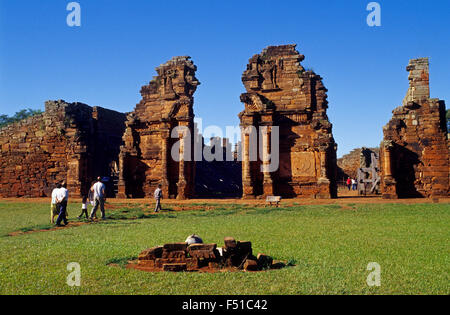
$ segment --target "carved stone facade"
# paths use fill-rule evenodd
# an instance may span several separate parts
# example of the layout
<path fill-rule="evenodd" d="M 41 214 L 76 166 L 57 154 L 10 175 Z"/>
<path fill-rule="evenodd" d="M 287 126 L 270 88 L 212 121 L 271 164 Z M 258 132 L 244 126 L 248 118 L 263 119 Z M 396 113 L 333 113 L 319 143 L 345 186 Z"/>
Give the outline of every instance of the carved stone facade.
<path fill-rule="evenodd" d="M 46 101 L 45 108 L 45 113 L 27 119 L 0 129 L 0 197 L 42 197 L 50 195 L 57 182 L 66 181 L 72 197 L 87 193 L 91 182 L 98 176 L 111 176 L 111 167 L 118 162 L 117 158 L 125 125 L 125 115 L 117 112 L 97 107 L 93 107 L 80 103 L 68 103 L 61 101 Z M 109 190 L 110 196 L 114 192 Z"/>
<path fill-rule="evenodd" d="M 332 198 L 337 196 L 336 177 L 337 168 L 336 161 L 336 146 L 332 133 L 332 125 L 329 121 L 326 112 L 328 106 L 326 90 L 320 76 L 311 71 L 306 71 L 300 63 L 305 58 L 295 50 L 296 45 L 270 46 L 251 58 L 242 79 L 247 92 L 241 95 L 241 100 L 245 105 L 245 109 L 240 115 L 242 134 L 242 142 L 243 198 L 252 198 L 256 196 L 280 195 L 286 197 L 299 197 Z M 280 166 L 275 172 L 268 168 L 267 156 L 275 150 L 271 134 L 273 127 L 279 127 L 279 146 Z M 255 146 L 261 152 L 255 159 Z M 254 136 L 253 126 L 259 131 Z"/>
<path fill-rule="evenodd" d="M 384 128 L 384 141 L 382 142 L 380 155 L 382 172 L 382 193 L 385 198 L 432 197 L 449 195 L 449 148 L 445 115 L 445 101 L 430 98 L 429 79 L 429 65 L 428 58 L 410 60 L 408 67 L 410 86 L 402 105 L 393 111 L 393 118 Z"/>
<path fill-rule="evenodd" d="M 188 134 L 193 135 L 194 120 L 193 105 L 193 95 L 199 83 L 195 76 L 197 68 L 190 59 L 190 57 L 175 57 L 166 63 L 156 68 L 158 74 L 150 83 L 141 89 L 142 99 L 133 113 L 128 115 L 127 126 L 123 139 L 124 144 L 121 148 L 120 156 L 119 197 L 140 198 L 152 196 L 154 191 L 158 184 L 162 184 L 164 196 L 179 199 L 186 199 L 193 195 L 195 169 L 193 159 L 193 137 Z M 171 153 L 173 148 L 178 148 L 180 158 L 175 161 Z M 176 127 L 184 127 L 175 130 Z M 179 146 L 173 145 L 179 142 Z"/>

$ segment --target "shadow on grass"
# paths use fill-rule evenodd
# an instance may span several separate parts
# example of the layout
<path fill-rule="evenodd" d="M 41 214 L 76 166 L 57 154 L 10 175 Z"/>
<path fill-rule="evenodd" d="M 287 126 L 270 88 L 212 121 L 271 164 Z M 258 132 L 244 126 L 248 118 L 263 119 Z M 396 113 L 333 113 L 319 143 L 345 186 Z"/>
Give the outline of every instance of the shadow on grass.
<path fill-rule="evenodd" d="M 117 266 L 123 269 L 126 269 L 126 267 L 129 263 L 131 261 L 136 260 L 139 258 L 134 256 L 128 256 L 130 257 L 119 258 L 115 258 L 109 259 L 106 263 L 107 266 Z"/>

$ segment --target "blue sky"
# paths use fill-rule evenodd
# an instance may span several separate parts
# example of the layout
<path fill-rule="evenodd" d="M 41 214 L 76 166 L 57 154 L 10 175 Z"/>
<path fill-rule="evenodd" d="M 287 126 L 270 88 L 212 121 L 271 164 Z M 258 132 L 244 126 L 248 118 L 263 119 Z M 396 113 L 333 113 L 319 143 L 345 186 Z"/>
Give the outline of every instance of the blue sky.
<path fill-rule="evenodd" d="M 239 124 L 237 116 L 243 108 L 238 96 L 244 91 L 241 76 L 250 57 L 270 45 L 297 43 L 299 51 L 306 56 L 303 65 L 321 75 L 329 92 L 329 115 L 340 156 L 357 147 L 379 145 L 382 139 L 382 127 L 390 120 L 392 110 L 400 105 L 408 86 L 406 67 L 410 58 L 431 57 L 431 96 L 449 101 L 450 71 L 450 0 L 380 1 L 383 26 L 372 28 L 366 25 L 368 0 L 265 1 L 217 1 L 213 0 L 179 1 L 134 0 L 130 1 L 80 0 L 82 27 L 68 28 L 66 5 L 71 1 L 61 0 L 0 0 L 0 114 L 11 114 L 23 108 L 43 109 L 45 100 L 62 99 L 71 102 L 77 101 L 125 112 L 132 111 L 140 99 L 139 89 L 155 75 L 154 68 L 176 55 L 190 55 L 198 67 L 197 77 L 202 84 L 195 95 L 195 115 L 203 119 L 203 125 L 217 125 L 221 127 Z"/>

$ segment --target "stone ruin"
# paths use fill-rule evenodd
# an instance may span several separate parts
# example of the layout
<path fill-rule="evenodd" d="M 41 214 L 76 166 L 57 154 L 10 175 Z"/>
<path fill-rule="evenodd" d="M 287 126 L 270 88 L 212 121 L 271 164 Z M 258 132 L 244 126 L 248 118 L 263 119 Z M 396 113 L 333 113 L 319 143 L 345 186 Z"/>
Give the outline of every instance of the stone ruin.
<path fill-rule="evenodd" d="M 333 198 L 337 196 L 336 178 L 337 174 L 336 155 L 337 146 L 332 135 L 332 126 L 327 117 L 327 91 L 322 82 L 322 78 L 311 70 L 305 70 L 301 64 L 305 57 L 296 51 L 296 45 L 286 45 L 284 46 L 271 46 L 251 58 L 242 79 L 247 92 L 241 95 L 241 100 L 245 105 L 245 110 L 239 114 L 242 131 L 242 166 L 243 198 L 254 198 L 260 196 L 279 195 L 285 197 Z M 252 126 L 264 132 L 258 132 L 258 151 L 262 145 L 263 156 L 267 157 L 272 151 L 270 135 L 274 126 L 279 126 L 280 150 L 280 168 L 275 172 L 268 171 L 267 158 L 252 159 L 250 151 L 252 135 Z"/>
<path fill-rule="evenodd" d="M 429 79 L 429 63 L 428 58 L 412 59 L 407 68 L 409 75 L 409 88 L 402 105 L 394 110 L 392 119 L 384 128 L 384 141 L 382 142 L 380 155 L 381 163 L 382 182 L 381 186 L 383 197 L 388 198 L 434 197 L 449 195 L 449 147 L 445 114 L 445 104 L 442 100 L 430 98 Z"/>
<path fill-rule="evenodd" d="M 155 69 L 158 75 L 147 85 L 141 88 L 142 99 L 133 113 L 129 114 L 126 124 L 126 130 L 123 138 L 124 144 L 121 148 L 120 155 L 120 161 L 119 198 L 136 198 L 151 197 L 158 184 L 163 184 L 163 196 L 181 199 L 193 197 L 194 177 L 195 172 L 192 151 L 193 145 L 193 137 L 188 137 L 186 132 L 179 131 L 176 139 L 170 137 L 175 127 L 184 127 L 192 136 L 194 127 L 193 94 L 200 83 L 195 76 L 197 68 L 190 59 L 190 57 L 176 57 Z M 179 141 L 180 161 L 175 161 L 171 154 L 171 147 Z M 186 143 L 190 138 L 191 143 Z"/>
<path fill-rule="evenodd" d="M 107 174 L 113 176 L 124 130 L 125 115 L 117 112 L 98 107 L 93 107 L 80 103 L 70 103 L 61 100 L 46 102 L 44 113 L 4 127 L 0 129 L 0 197 L 39 197 L 50 196 L 52 190 L 58 181 L 66 181 L 71 192 L 78 195 L 87 193 L 91 182 L 98 176 Z"/>
<path fill-rule="evenodd" d="M 262 254 L 258 254 L 256 258 L 253 254 L 251 242 L 245 241 L 237 241 L 231 237 L 226 237 L 224 241 L 224 246 L 218 249 L 217 244 L 203 244 L 173 243 L 155 247 L 145 250 L 139 255 L 137 263 L 129 263 L 128 268 L 152 272 L 164 271 L 179 272 L 190 271 L 188 272 L 202 271 L 207 272 L 223 270 L 234 271 L 240 270 L 253 271 L 258 271 L 268 269 L 278 269 L 286 266 L 281 262 L 276 262 L 269 256 Z"/>
<path fill-rule="evenodd" d="M 216 137 L 211 139 L 210 145 L 205 145 L 203 139 L 202 150 L 211 152 L 216 156 L 221 156 L 217 160 L 207 161 L 204 156 L 202 161 L 196 161 L 195 180 L 195 195 L 199 198 L 238 198 L 242 196 L 242 170 L 241 163 L 238 159 L 238 144 L 235 145 L 234 152 L 231 144 L 227 138 L 222 138 Z M 220 154 L 216 154 L 216 150 L 220 150 Z"/>
<path fill-rule="evenodd" d="M 379 152 L 379 148 L 368 148 L 362 147 L 351 151 L 350 153 L 345 155 L 337 160 L 338 170 L 338 181 L 341 186 L 347 186 L 346 182 L 349 177 L 357 180 L 358 184 L 357 188 L 359 195 L 375 195 L 379 194 L 380 186 Z"/>
<path fill-rule="evenodd" d="M 303 56 L 296 51 L 295 45 L 269 47 L 250 59 L 242 78 L 246 91 L 241 97 L 246 109 L 240 113 L 242 144 L 235 153 L 242 157 L 242 163 L 238 161 L 210 162 L 203 160 L 196 165 L 193 158 L 194 137 L 187 137 L 194 134 L 193 96 L 199 83 L 195 76 L 196 67 L 189 57 L 175 57 L 156 69 L 157 74 L 152 81 L 141 89 L 142 99 L 133 112 L 127 115 L 98 107 L 93 107 L 80 103 L 67 103 L 63 101 L 48 101 L 44 113 L 7 126 L 0 129 L 0 197 L 47 197 L 57 182 L 66 181 L 73 196 L 86 194 L 93 179 L 99 176 L 109 177 L 108 197 L 135 198 L 151 197 L 157 185 L 162 183 L 164 196 L 171 198 L 184 199 L 196 196 L 196 186 L 204 199 L 219 189 L 224 197 L 240 194 L 246 199 L 272 195 L 293 197 L 333 198 L 337 196 L 337 177 L 336 146 L 332 133 L 332 126 L 327 117 L 327 91 L 320 76 L 302 67 Z M 449 196 L 449 150 L 444 101 L 430 98 L 428 58 L 411 60 L 408 67 L 410 86 L 402 106 L 393 111 L 393 117 L 384 130 L 384 140 L 380 149 L 380 167 L 373 163 L 360 168 L 375 169 L 381 173 L 380 189 L 385 198 Z M 275 127 L 279 127 L 279 147 L 280 165 L 276 171 L 270 171 L 267 158 L 274 150 L 271 134 L 275 134 Z M 175 161 L 170 152 L 175 149 L 181 158 Z M 252 140 L 256 146 L 257 159 L 251 153 Z M 211 180 L 212 174 L 219 174 L 218 180 Z M 197 171 L 200 176 L 195 181 Z"/>
<path fill-rule="evenodd" d="M 364 168 L 369 167 L 373 165 L 372 158 L 372 152 L 377 158 L 379 155 L 379 148 L 369 148 L 361 147 L 353 150 L 349 153 L 343 156 L 337 160 L 338 170 L 338 181 L 342 182 L 346 181 L 348 177 L 353 178 L 357 178 L 359 168 Z"/>

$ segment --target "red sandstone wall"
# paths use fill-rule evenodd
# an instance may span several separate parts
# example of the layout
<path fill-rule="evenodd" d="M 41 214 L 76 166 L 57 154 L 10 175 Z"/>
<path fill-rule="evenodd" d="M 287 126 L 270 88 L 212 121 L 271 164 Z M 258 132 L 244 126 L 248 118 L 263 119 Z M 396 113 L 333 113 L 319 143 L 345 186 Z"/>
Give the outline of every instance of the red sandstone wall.
<path fill-rule="evenodd" d="M 393 111 L 393 118 L 384 128 L 384 141 L 382 145 L 380 155 L 382 171 L 382 192 L 385 198 L 432 197 L 449 195 L 449 148 L 445 115 L 445 105 L 444 101 L 429 98 L 428 58 L 411 60 L 407 69 L 409 73 L 410 87 L 402 106 Z"/>
<path fill-rule="evenodd" d="M 48 101 L 46 105 L 45 113 L 5 127 L 0 130 L 0 145 L 1 149 L 0 162 L 0 197 L 40 197 L 49 196 L 57 182 L 66 181 L 72 196 L 77 196 L 86 192 L 93 177 L 95 167 L 93 162 L 96 148 L 103 147 L 107 152 L 111 147 L 106 141 L 97 142 L 97 131 L 103 129 L 94 128 L 93 110 L 90 106 L 79 103 L 70 104 L 63 101 Z M 117 118 L 122 117 L 122 126 L 125 115 L 101 109 L 101 112 L 106 111 Z M 115 119 L 114 123 L 116 132 L 121 130 L 120 119 Z M 116 145 L 116 156 L 120 144 Z M 105 120 L 104 125 L 109 123 Z M 106 133 L 111 131 L 105 129 Z M 100 160 L 104 158 L 100 156 Z"/>
<path fill-rule="evenodd" d="M 278 171 L 266 176 L 261 171 L 261 161 L 250 163 L 249 172 L 246 171 L 245 160 L 243 162 L 243 189 L 245 198 L 251 198 L 255 196 L 275 194 L 287 197 L 310 197 L 325 198 L 336 197 L 337 192 L 336 183 L 337 168 L 336 161 L 336 146 L 332 133 L 332 125 L 329 121 L 326 112 L 328 106 L 326 89 L 322 82 L 322 78 L 312 71 L 306 71 L 301 64 L 304 59 L 303 55 L 299 54 L 294 45 L 271 46 L 251 58 L 242 79 L 247 92 L 241 96 L 241 100 L 245 105 L 245 110 L 239 115 L 243 128 L 250 126 L 278 126 L 280 130 L 280 167 Z"/>
<path fill-rule="evenodd" d="M 128 116 L 127 127 L 123 137 L 124 145 L 121 149 L 120 156 L 120 168 L 119 195 L 123 198 L 127 197 L 134 198 L 152 197 L 158 184 L 163 184 L 163 193 L 165 197 L 184 199 L 194 195 L 194 162 L 187 161 L 182 164 L 172 158 L 171 151 L 173 145 L 180 139 L 171 137 L 172 130 L 178 126 L 184 126 L 193 134 L 193 96 L 199 83 L 195 77 L 196 67 L 189 57 L 175 57 L 156 69 L 158 75 L 147 85 L 141 88 L 142 100 L 137 105 L 135 111 Z M 190 151 L 191 161 L 194 155 Z M 191 148 L 193 143 L 193 137 L 191 137 Z"/>

